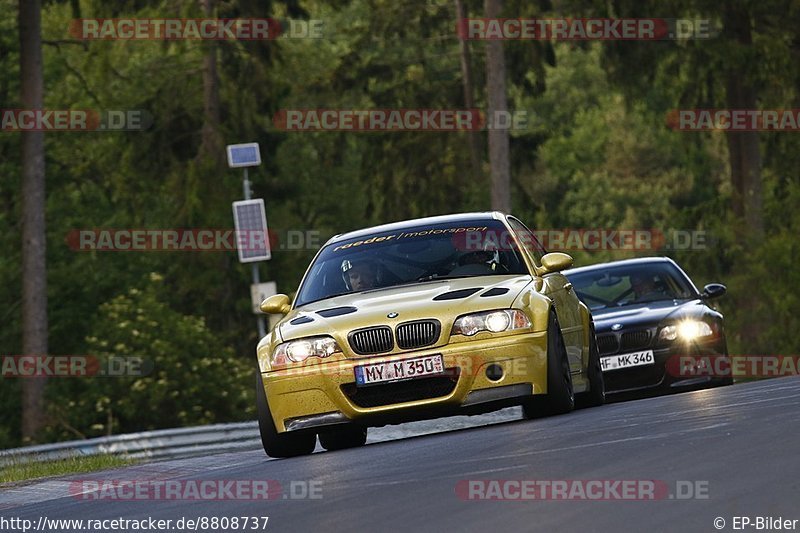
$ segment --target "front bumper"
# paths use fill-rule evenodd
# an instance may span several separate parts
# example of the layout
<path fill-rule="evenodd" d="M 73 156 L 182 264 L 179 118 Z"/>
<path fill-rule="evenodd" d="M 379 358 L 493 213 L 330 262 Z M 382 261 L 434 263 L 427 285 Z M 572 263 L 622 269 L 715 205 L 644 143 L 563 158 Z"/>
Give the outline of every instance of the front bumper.
<path fill-rule="evenodd" d="M 304 430 L 355 422 L 373 426 L 470 411 L 479 411 L 509 402 L 519 403 L 520 398 L 533 394 L 546 393 L 546 362 L 547 358 L 546 331 L 463 342 L 422 350 L 415 350 L 396 355 L 353 358 L 262 373 L 267 400 L 278 432 Z M 355 387 L 354 367 L 379 361 L 388 362 L 442 353 L 446 374 L 366 387 Z M 493 364 L 503 368 L 501 379 L 488 379 L 486 369 Z"/>
<path fill-rule="evenodd" d="M 630 351 L 652 350 L 654 355 L 654 364 L 614 370 L 603 372 L 606 394 L 625 393 L 653 390 L 665 392 L 671 390 L 708 385 L 721 380 L 706 376 L 699 376 L 695 373 L 690 372 L 681 376 L 679 360 L 680 356 L 724 356 L 727 352 L 724 338 L 717 338 L 704 342 L 683 343 L 677 342 L 667 345 L 657 345 Z M 601 354 L 601 358 L 606 357 L 613 354 Z"/>

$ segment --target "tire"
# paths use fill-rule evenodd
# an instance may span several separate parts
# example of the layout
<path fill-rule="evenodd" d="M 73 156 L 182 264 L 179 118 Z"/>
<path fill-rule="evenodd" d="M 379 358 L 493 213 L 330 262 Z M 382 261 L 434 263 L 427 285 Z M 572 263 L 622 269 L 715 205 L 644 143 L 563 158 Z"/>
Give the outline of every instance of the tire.
<path fill-rule="evenodd" d="M 285 458 L 311 454 L 316 447 L 316 434 L 309 432 L 288 433 L 278 434 L 267 401 L 262 378 L 259 372 L 257 376 L 256 394 L 259 430 L 263 447 L 267 455 L 274 458 Z"/>
<path fill-rule="evenodd" d="M 575 397 L 572 384 L 571 374 L 565 346 L 555 311 L 551 310 L 548 324 L 547 337 L 548 348 L 547 352 L 547 369 L 548 391 L 546 395 L 535 395 L 523 404 L 523 412 L 525 417 L 531 419 L 540 417 L 567 413 L 573 410 L 575 405 Z"/>
<path fill-rule="evenodd" d="M 322 447 L 329 451 L 341 450 L 344 449 L 358 447 L 365 445 L 367 437 L 367 428 L 362 426 L 352 425 L 319 433 L 319 440 Z"/>
<path fill-rule="evenodd" d="M 722 387 L 723 386 L 729 386 L 734 384 L 734 381 L 732 377 L 728 377 L 726 378 L 722 378 L 713 384 L 712 386 Z"/>
<path fill-rule="evenodd" d="M 717 380 L 712 386 L 729 386 L 734 384 L 734 379 L 732 375 L 731 376 L 723 377 Z M 727 343 L 725 340 L 724 351 L 724 355 L 728 360 L 729 364 L 728 365 L 732 372 L 733 367 L 728 351 L 727 347 Z"/>
<path fill-rule="evenodd" d="M 587 369 L 587 375 L 589 382 L 589 391 L 581 393 L 576 396 L 576 408 L 583 408 L 599 406 L 605 404 L 605 390 L 604 381 L 595 331 L 594 323 L 592 321 L 590 329 L 589 357 Z"/>

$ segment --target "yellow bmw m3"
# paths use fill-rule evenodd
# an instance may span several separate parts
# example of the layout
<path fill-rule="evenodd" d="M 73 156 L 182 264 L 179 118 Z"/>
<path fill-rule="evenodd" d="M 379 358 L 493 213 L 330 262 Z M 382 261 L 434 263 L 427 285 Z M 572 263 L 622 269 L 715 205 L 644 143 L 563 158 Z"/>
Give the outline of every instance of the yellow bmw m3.
<path fill-rule="evenodd" d="M 286 457 L 312 453 L 318 437 L 324 449 L 333 450 L 364 445 L 368 427 L 459 414 L 475 414 L 520 404 L 527 418 L 570 412 L 576 406 L 602 405 L 605 395 L 591 312 L 579 301 L 562 271 L 572 266 L 572 257 L 563 253 L 547 253 L 522 221 L 499 212 L 439 216 L 384 225 L 334 236 L 321 248 L 304 275 L 293 302 L 285 295 L 274 295 L 261 303 L 262 312 L 285 315 L 256 348 L 260 370 L 257 386 L 258 417 L 263 447 L 270 457 Z"/>

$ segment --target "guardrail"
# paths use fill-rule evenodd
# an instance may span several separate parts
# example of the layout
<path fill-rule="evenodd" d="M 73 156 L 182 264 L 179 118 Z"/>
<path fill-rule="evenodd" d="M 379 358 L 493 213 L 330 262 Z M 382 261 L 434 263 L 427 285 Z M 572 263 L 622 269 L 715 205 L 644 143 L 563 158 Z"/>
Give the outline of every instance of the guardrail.
<path fill-rule="evenodd" d="M 73 457 L 100 455 L 114 455 L 137 459 L 183 458 L 222 452 L 240 451 L 262 449 L 257 422 L 245 422 L 151 431 L 25 447 L 0 451 L 0 466 L 33 462 L 63 459 Z"/>

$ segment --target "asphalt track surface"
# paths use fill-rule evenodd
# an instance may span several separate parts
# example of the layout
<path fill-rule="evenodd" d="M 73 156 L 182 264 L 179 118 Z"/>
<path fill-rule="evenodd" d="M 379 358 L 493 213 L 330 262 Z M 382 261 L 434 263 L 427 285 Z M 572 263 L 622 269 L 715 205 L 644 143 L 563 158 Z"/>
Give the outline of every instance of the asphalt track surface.
<path fill-rule="evenodd" d="M 493 418 L 478 418 L 479 427 L 448 430 L 447 420 L 439 420 L 436 433 L 368 443 L 365 447 L 330 453 L 319 450 L 311 456 L 270 461 L 261 452 L 244 452 L 156 463 L 56 480 L 0 491 L 0 517 L 31 519 L 115 519 L 269 516 L 266 531 L 581 531 L 716 531 L 714 519 L 725 519 L 724 531 L 732 531 L 736 516 L 800 519 L 800 378 L 790 377 L 612 404 L 545 419 L 525 421 L 513 409 Z M 238 500 L 208 501 L 150 500 L 146 501 L 86 500 L 69 494 L 69 479 L 142 479 L 147 477 L 165 480 L 278 480 L 284 491 L 277 499 L 266 501 Z M 670 491 L 657 500 L 537 500 L 515 501 L 469 500 L 457 495 L 456 487 L 460 480 L 657 480 Z M 288 488 L 294 482 L 312 481 L 322 497 L 318 499 L 291 499 Z M 707 498 L 682 499 L 689 487 L 707 491 Z"/>

